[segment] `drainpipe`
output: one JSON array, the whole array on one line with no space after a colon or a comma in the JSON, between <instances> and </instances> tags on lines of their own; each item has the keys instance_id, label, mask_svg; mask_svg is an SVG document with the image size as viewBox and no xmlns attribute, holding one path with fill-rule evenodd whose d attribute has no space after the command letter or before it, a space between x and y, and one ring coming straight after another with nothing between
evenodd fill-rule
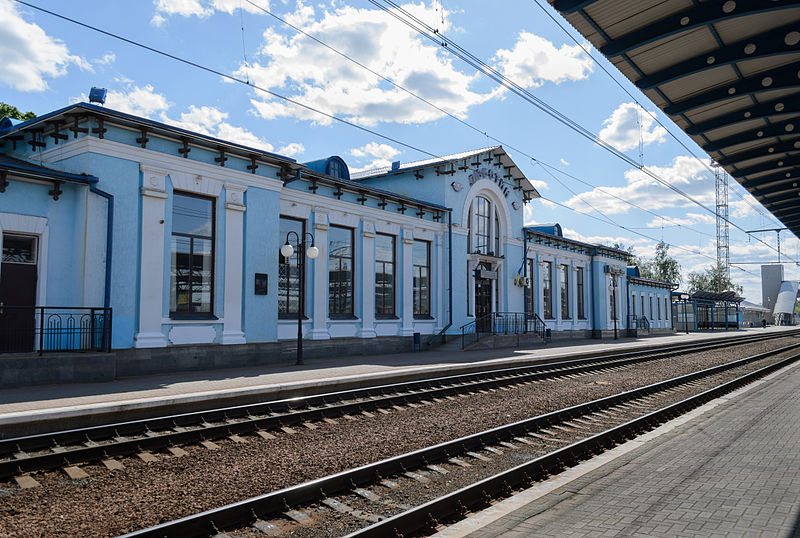
<instances>
[{"instance_id":1,"label":"drainpipe","mask_svg":"<svg viewBox=\"0 0 800 538\"><path fill-rule=\"evenodd\" d=\"M595 334L596 329L596 325L595 306L596 298L594 294L594 277L593 279L594 271L594 259L596 252L595 248L590 256L590 263L589 267L590 271L590 292L592 299L591 317L592 337L593 338Z\"/></svg>"},{"instance_id":2,"label":"drainpipe","mask_svg":"<svg viewBox=\"0 0 800 538\"><path fill-rule=\"evenodd\" d=\"M113 244L113 227L114 205L114 196L97 188L94 182L88 185L91 192L100 196L107 200L107 223L106 246L106 260L105 271L104 294L104 307L109 309L111 294L111 275Z\"/></svg>"},{"instance_id":3,"label":"drainpipe","mask_svg":"<svg viewBox=\"0 0 800 538\"><path fill-rule=\"evenodd\" d=\"M627 284L625 292L626 296L626 313L628 320L627 326L629 330L634 328L631 325L632 319L631 321L630 298L630 279L629 275L626 279L626 284Z\"/></svg>"},{"instance_id":4,"label":"drainpipe","mask_svg":"<svg viewBox=\"0 0 800 538\"><path fill-rule=\"evenodd\" d=\"M528 319L528 310L527 312L528 295L529 293L528 286L523 285L523 300L524 324L525 330L527 333ZM527 232L523 226L523 229L523 278L527 278ZM525 283L523 279L523 284Z\"/></svg>"},{"instance_id":5,"label":"drainpipe","mask_svg":"<svg viewBox=\"0 0 800 538\"><path fill-rule=\"evenodd\" d=\"M452 326L453 320L453 299L452 280L453 276L452 261L452 211L448 211L448 260L449 282L448 298L449 306L449 320L448 327Z\"/></svg>"}]
</instances>

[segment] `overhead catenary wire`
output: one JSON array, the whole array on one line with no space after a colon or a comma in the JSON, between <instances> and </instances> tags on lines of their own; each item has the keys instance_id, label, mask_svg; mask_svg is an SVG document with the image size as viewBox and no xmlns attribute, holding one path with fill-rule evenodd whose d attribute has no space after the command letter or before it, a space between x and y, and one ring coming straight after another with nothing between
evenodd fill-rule
<instances>
[{"instance_id":1,"label":"overhead catenary wire","mask_svg":"<svg viewBox=\"0 0 800 538\"><path fill-rule=\"evenodd\" d=\"M331 114L324 112L262 87L250 81L249 77L245 80L203 65L124 37L29 3L22 0L14 0L19 3L61 19L133 45L182 63L245 85L324 116L369 133L386 140L435 158L441 158L435 154L372 130ZM508 148L540 163L546 164L524 151L500 140L431 102L407 89L336 49L271 12L262 6L250 0L244 0L249 4L269 15L330 50L370 72L376 76L452 118L480 134ZM617 225L614 221L605 215L602 215L613 225ZM243 38L243 53L244 51L244 36ZM704 233L697 230L693 230L699 233Z\"/></svg>"},{"instance_id":2,"label":"overhead catenary wire","mask_svg":"<svg viewBox=\"0 0 800 538\"><path fill-rule=\"evenodd\" d=\"M680 145L693 157L701 163L709 172L713 173L713 169L707 160L696 155L692 149L690 148L666 126L662 123L658 117L640 103L637 97L632 94L602 63L598 61L584 45L553 15L552 11L541 4L540 0L532 0L550 19L556 25L574 42L579 46L588 57L605 72L608 77L618 86L645 112L655 121ZM739 192L730 185L729 190L735 194L756 211L767 218L774 219L772 215L764 212L763 208L760 208Z\"/></svg>"},{"instance_id":3,"label":"overhead catenary wire","mask_svg":"<svg viewBox=\"0 0 800 538\"><path fill-rule=\"evenodd\" d=\"M377 0L368 0L373 4L443 48L477 70L508 89L515 94L581 135L638 169L659 183L689 200L699 207L716 217L716 212L695 198L676 187L646 167L639 167L637 162L558 110L532 94L526 89L504 75L488 64L457 44L450 38L432 33L433 28L392 0L383 0L388 6L383 5ZM729 224L742 232L747 233L742 227L729 219L722 217ZM772 246L760 239L755 239L774 250Z\"/></svg>"},{"instance_id":4,"label":"overhead catenary wire","mask_svg":"<svg viewBox=\"0 0 800 538\"><path fill-rule=\"evenodd\" d=\"M235 76L147 45L142 43L102 29L41 7L22 0L14 0L18 3L66 21L159 55L231 81L245 85L299 107L391 142L431 157L441 159L441 156L395 138L357 124L280 94L256 84ZM590 217L600 221L605 222L597 217L575 210L555 201L547 200L558 206ZM653 241L659 241L642 233L632 232ZM622 229L629 230L625 226L614 224ZM484 132L482 132L485 136L497 140ZM759 241L771 248L767 243L759 239ZM673 190L678 190L666 183ZM735 227L739 228L736 224L732 223ZM690 250L694 254L699 254Z\"/></svg>"},{"instance_id":5,"label":"overhead catenary wire","mask_svg":"<svg viewBox=\"0 0 800 538\"><path fill-rule=\"evenodd\" d=\"M673 220L669 217L646 210L635 204L606 192L594 185L576 178L554 166L550 165L515 146L510 144L491 135L486 131L472 124L408 89L390 78L378 72L347 54L337 49L314 35L307 32L252 0L245 0L247 3L304 36L308 38L334 53L420 101L451 118L472 130L501 145L542 165L547 166L602 192L638 209L645 211L659 218ZM703 235L713 236L689 226L682 225L684 229L690 230ZM582 198L561 183L558 179L554 178L575 196Z\"/></svg>"}]
</instances>

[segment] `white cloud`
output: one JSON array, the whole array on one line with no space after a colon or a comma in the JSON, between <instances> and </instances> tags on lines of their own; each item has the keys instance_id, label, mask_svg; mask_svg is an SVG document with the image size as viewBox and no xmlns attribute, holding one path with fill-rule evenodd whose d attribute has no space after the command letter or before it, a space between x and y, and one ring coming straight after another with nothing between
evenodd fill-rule
<instances>
[{"instance_id":1,"label":"white cloud","mask_svg":"<svg viewBox=\"0 0 800 538\"><path fill-rule=\"evenodd\" d=\"M391 166L391 161L384 159L378 158L373 160L369 163L363 167L348 167L351 173L373 170L380 168L387 168Z\"/></svg>"},{"instance_id":2,"label":"white cloud","mask_svg":"<svg viewBox=\"0 0 800 538\"><path fill-rule=\"evenodd\" d=\"M178 120L165 118L165 122L191 131L215 137L224 140L270 152L274 152L274 146L246 129L227 123L228 113L214 107L189 105L189 112L182 112Z\"/></svg>"},{"instance_id":3,"label":"white cloud","mask_svg":"<svg viewBox=\"0 0 800 538\"><path fill-rule=\"evenodd\" d=\"M571 164L566 160L564 158L560 158L560 161L563 165L568 166Z\"/></svg>"},{"instance_id":4,"label":"white cloud","mask_svg":"<svg viewBox=\"0 0 800 538\"><path fill-rule=\"evenodd\" d=\"M621 151L625 151L638 147L640 138L644 146L654 142L663 142L667 133L666 129L656 123L653 117L635 103L621 103L603 123L604 127L599 133L599 138Z\"/></svg>"},{"instance_id":5,"label":"white cloud","mask_svg":"<svg viewBox=\"0 0 800 538\"><path fill-rule=\"evenodd\" d=\"M578 45L572 46L563 45L559 48L545 38L524 31L519 34L517 41L512 50L499 49L493 59L497 62L499 70L513 81L525 87L532 88L540 87L546 82L551 82L557 84L567 81L575 81L587 78L593 70L593 62Z\"/></svg>"},{"instance_id":6,"label":"white cloud","mask_svg":"<svg viewBox=\"0 0 800 538\"><path fill-rule=\"evenodd\" d=\"M591 235L584 235L576 230L570 228L562 227L562 232L564 236L575 240L591 244L606 245L610 246L616 243L625 245L635 246L638 254L638 249L643 245L651 242L647 239L639 237L632 238L625 236Z\"/></svg>"},{"instance_id":7,"label":"white cloud","mask_svg":"<svg viewBox=\"0 0 800 538\"><path fill-rule=\"evenodd\" d=\"M537 179L529 179L529 182L538 190L536 191L547 190L549 189L549 185L546 181Z\"/></svg>"},{"instance_id":8,"label":"white cloud","mask_svg":"<svg viewBox=\"0 0 800 538\"><path fill-rule=\"evenodd\" d=\"M126 90L108 90L106 106L112 109L138 116L149 118L194 132L211 136L227 141L271 152L276 151L272 144L245 128L227 122L229 114L214 107L190 105L187 111L181 113L177 119L171 118L168 112L173 105L164 95L157 92L151 84L142 87L129 85ZM288 157L305 152L305 148L301 143L291 142L280 148L277 152ZM71 102L88 101L88 97L84 94Z\"/></svg>"},{"instance_id":9,"label":"white cloud","mask_svg":"<svg viewBox=\"0 0 800 538\"><path fill-rule=\"evenodd\" d=\"M110 89L107 93L105 105L109 108L122 112L152 119L159 119L171 106L165 96L156 92L151 84L143 87L129 85L128 89L121 91ZM87 94L81 94L81 97L70 99L71 102L88 102L88 98Z\"/></svg>"},{"instance_id":10,"label":"white cloud","mask_svg":"<svg viewBox=\"0 0 800 538\"><path fill-rule=\"evenodd\" d=\"M373 142L371 142L359 148L355 148L350 151L351 155L358 158L363 158L369 156L385 159L390 159L401 153L401 151L388 144Z\"/></svg>"},{"instance_id":11,"label":"white cloud","mask_svg":"<svg viewBox=\"0 0 800 538\"><path fill-rule=\"evenodd\" d=\"M639 169L629 169L624 174L627 183L622 187L610 186L602 186L575 196L564 202L569 207L586 211L591 209L587 204L606 214L627 213L631 208L630 204L621 203L620 199L625 200L649 210L656 210L669 207L697 206L683 196L661 184ZM713 178L702 161L689 156L677 156L669 166L664 167L652 166L647 168L663 180L681 190L707 206L715 202L715 192Z\"/></svg>"},{"instance_id":12,"label":"white cloud","mask_svg":"<svg viewBox=\"0 0 800 538\"><path fill-rule=\"evenodd\" d=\"M48 88L46 79L65 75L70 64L76 64L80 69L91 71L91 65L85 60L69 53L67 46L60 40L50 36L38 25L26 22L18 11L15 4L7 0L0 0L0 58L4 59L0 72L0 83L10 86L20 91L42 91Z\"/></svg>"},{"instance_id":13,"label":"white cloud","mask_svg":"<svg viewBox=\"0 0 800 538\"><path fill-rule=\"evenodd\" d=\"M278 154L285 156L291 157L305 152L305 147L299 143L293 142L281 147L277 151Z\"/></svg>"},{"instance_id":14,"label":"white cloud","mask_svg":"<svg viewBox=\"0 0 800 538\"><path fill-rule=\"evenodd\" d=\"M116 61L116 56L113 52L108 52L101 57L92 61L93 64L98 65L108 65Z\"/></svg>"},{"instance_id":15,"label":"white cloud","mask_svg":"<svg viewBox=\"0 0 800 538\"><path fill-rule=\"evenodd\" d=\"M205 18L219 11L231 14L239 8L251 13L264 13L259 8L243 0L154 0L155 12L150 22L155 26L160 26L167 21L167 17L175 15L186 17L196 16L200 18ZM270 9L267 0L259 0L259 4L266 9Z\"/></svg>"},{"instance_id":16,"label":"white cloud","mask_svg":"<svg viewBox=\"0 0 800 538\"><path fill-rule=\"evenodd\" d=\"M690 226L696 224L715 224L716 220L714 216L708 213L696 213L686 212L686 218L675 217L655 218L647 223L647 227L654 228L682 226Z\"/></svg>"},{"instance_id":17,"label":"white cloud","mask_svg":"<svg viewBox=\"0 0 800 538\"><path fill-rule=\"evenodd\" d=\"M409 124L429 122L444 117L442 113L308 39L296 34L283 35L272 29L267 29L257 62L238 71L260 86L280 92L305 104L363 125L373 125L383 121ZM450 58L436 46L423 41L416 33L383 11L343 6L328 12L323 6L316 15L309 6L300 3L297 11L290 16L307 32L444 109L459 117L466 117L469 108L492 98L493 93L478 93L470 88L480 75L476 73L467 74L457 69ZM264 96L252 101L257 114L266 119L293 117L328 125L330 119L293 105ZM407 4L404 8L423 18L432 18L434 10L422 4Z\"/></svg>"}]
</instances>

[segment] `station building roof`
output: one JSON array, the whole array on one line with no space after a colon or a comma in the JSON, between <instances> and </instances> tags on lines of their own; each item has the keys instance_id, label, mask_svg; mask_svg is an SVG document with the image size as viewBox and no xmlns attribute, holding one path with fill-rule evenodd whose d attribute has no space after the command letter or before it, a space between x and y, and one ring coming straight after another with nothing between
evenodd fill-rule
<instances>
[{"instance_id":1,"label":"station building roof","mask_svg":"<svg viewBox=\"0 0 800 538\"><path fill-rule=\"evenodd\" d=\"M800 237L800 64L800 0L711 1L669 0L547 0L564 17L720 165L796 235Z\"/></svg>"},{"instance_id":2,"label":"station building roof","mask_svg":"<svg viewBox=\"0 0 800 538\"><path fill-rule=\"evenodd\" d=\"M415 171L434 166L443 173L448 173L460 166L464 168L482 166L482 163L470 162L470 159L482 154L490 152L506 170L507 178L516 183L522 189L524 201L540 197L539 193L506 152L502 146L493 146L434 158L404 163L396 162L391 166L357 172L350 175L353 180L367 180L373 178Z\"/></svg>"}]
</instances>

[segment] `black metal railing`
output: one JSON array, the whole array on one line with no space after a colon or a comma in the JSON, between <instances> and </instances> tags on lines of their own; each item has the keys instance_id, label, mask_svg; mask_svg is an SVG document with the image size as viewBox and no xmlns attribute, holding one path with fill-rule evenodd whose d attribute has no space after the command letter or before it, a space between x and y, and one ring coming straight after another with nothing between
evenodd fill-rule
<instances>
[{"instance_id":1,"label":"black metal railing","mask_svg":"<svg viewBox=\"0 0 800 538\"><path fill-rule=\"evenodd\" d=\"M498 312L477 318L461 327L462 349L478 341L485 336L495 334L513 334L534 333L544 340L546 336L546 326L542 319L534 313L527 316L523 313L515 312Z\"/></svg>"},{"instance_id":2,"label":"black metal railing","mask_svg":"<svg viewBox=\"0 0 800 538\"><path fill-rule=\"evenodd\" d=\"M36 352L40 353L59 351L111 351L112 309L99 307L58 307L36 306L15 306L1 305L0 310L0 353L23 353Z\"/></svg>"},{"instance_id":3,"label":"black metal railing","mask_svg":"<svg viewBox=\"0 0 800 538\"><path fill-rule=\"evenodd\" d=\"M642 316L639 320L639 328L644 331L646 331L649 335L651 331L651 326L650 322L648 318L644 316Z\"/></svg>"}]
</instances>

